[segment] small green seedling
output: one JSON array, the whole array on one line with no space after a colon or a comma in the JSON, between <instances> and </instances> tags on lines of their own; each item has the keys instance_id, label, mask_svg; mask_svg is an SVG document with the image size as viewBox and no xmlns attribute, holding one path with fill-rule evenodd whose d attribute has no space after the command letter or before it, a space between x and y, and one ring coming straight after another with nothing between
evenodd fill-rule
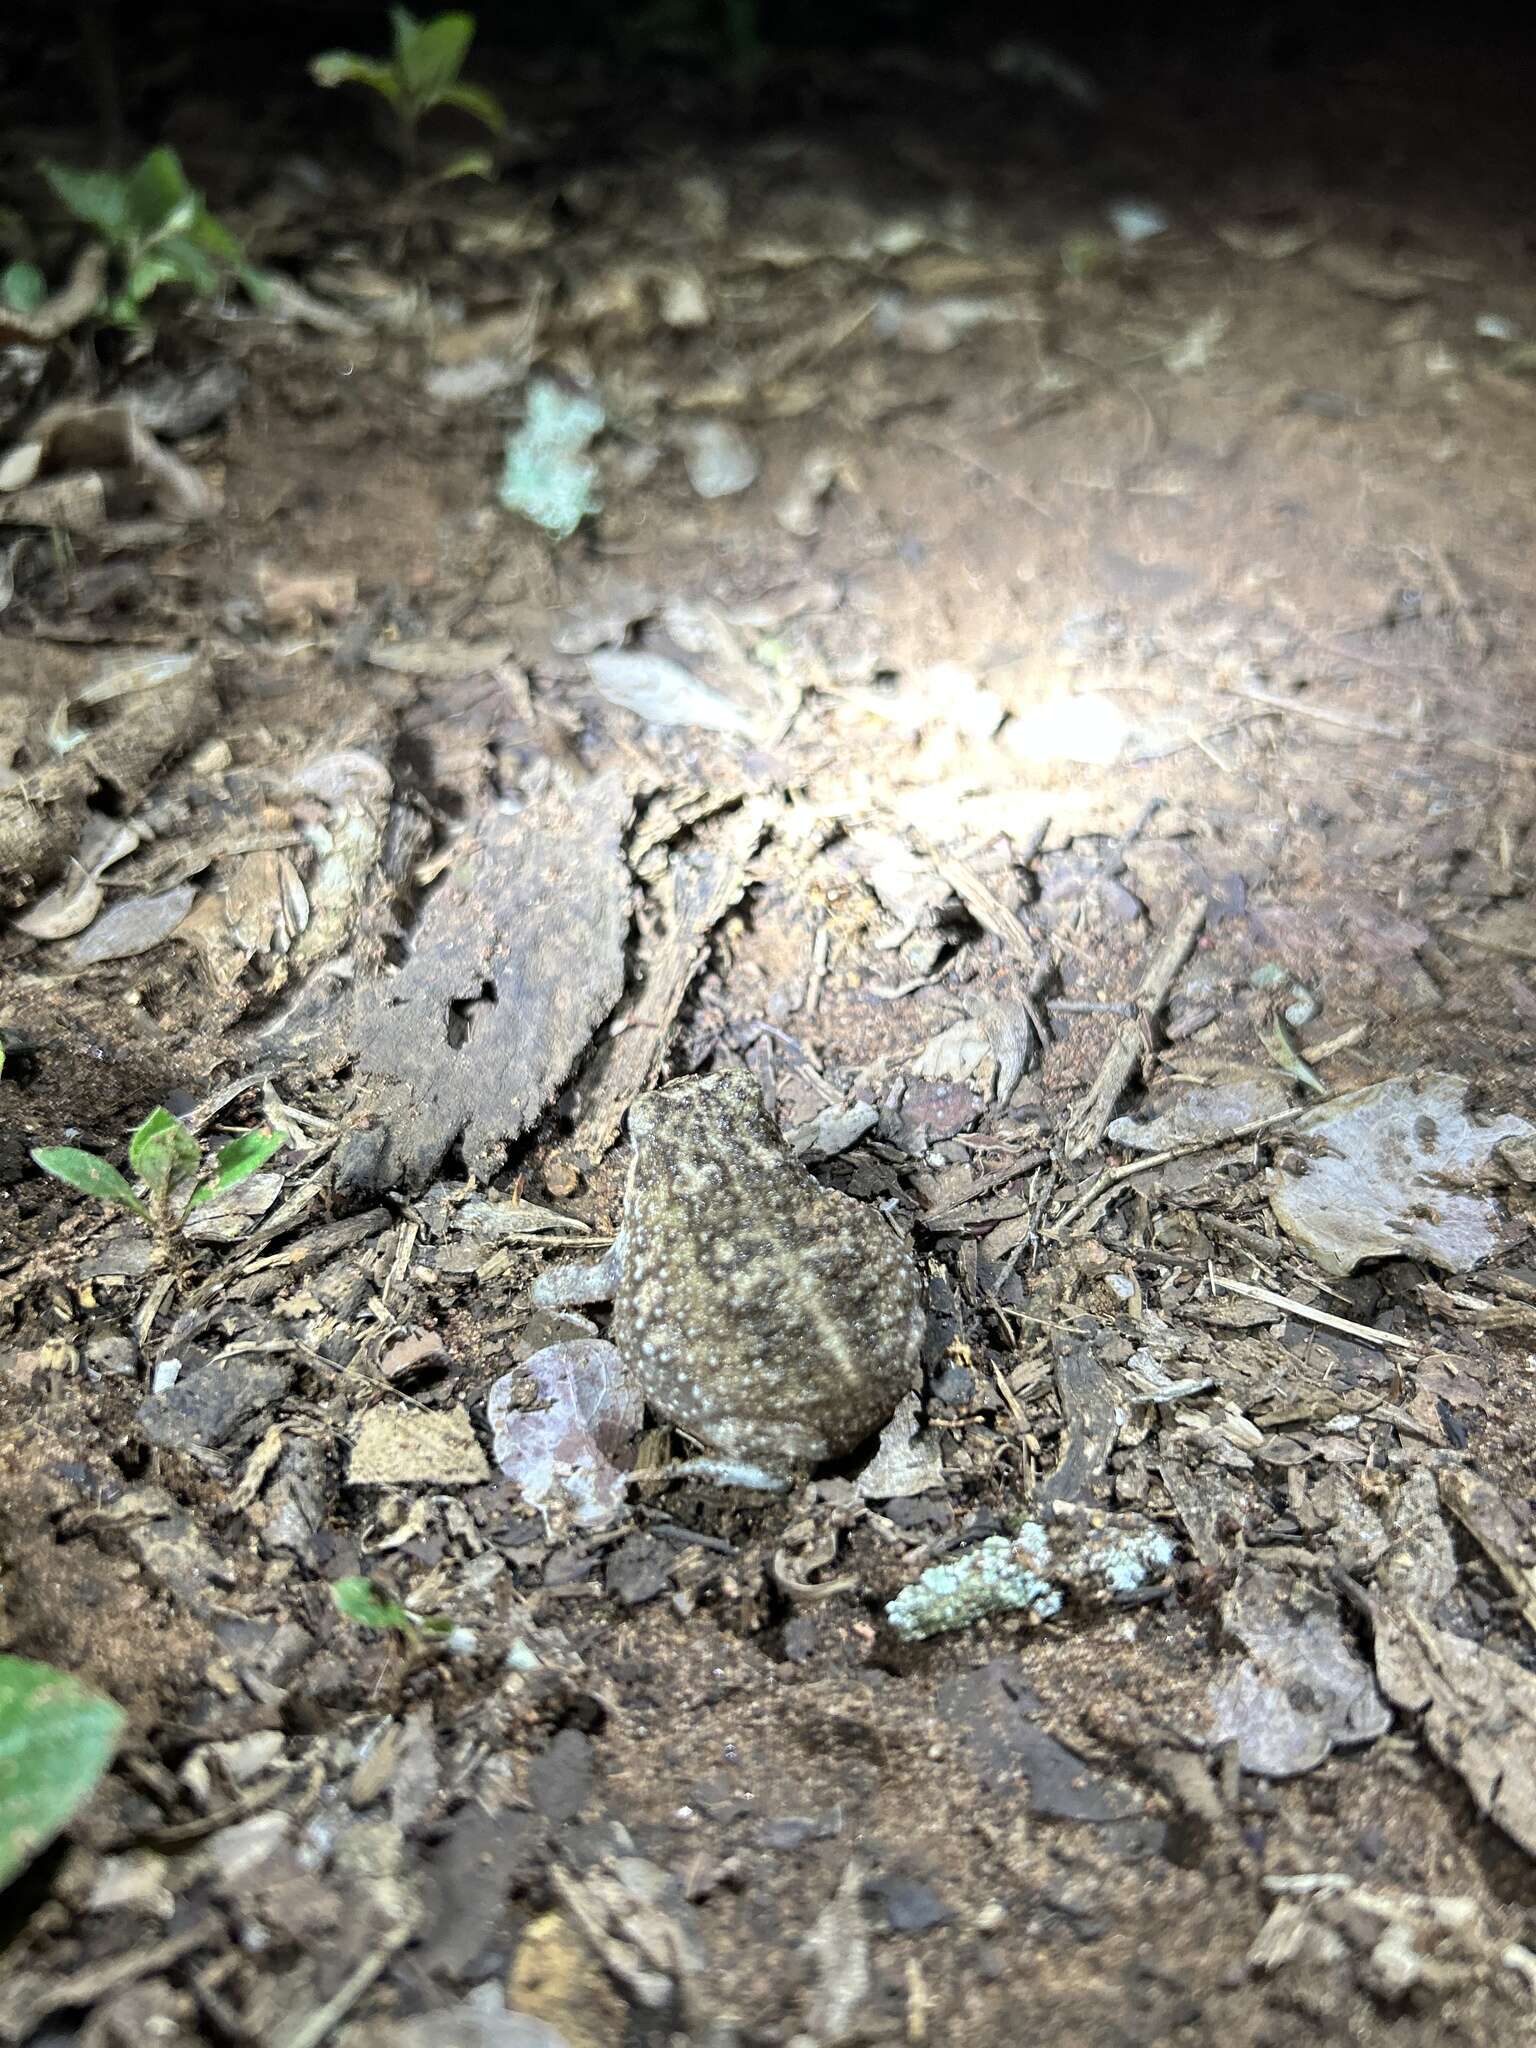
<instances>
[{"instance_id":1,"label":"small green seedling","mask_svg":"<svg viewBox=\"0 0 1536 2048\"><path fill-rule=\"evenodd\" d=\"M8 311L25 315L36 311L47 296L47 284L43 273L36 264L23 260L15 260L0 270L0 306Z\"/></svg>"},{"instance_id":2,"label":"small green seedling","mask_svg":"<svg viewBox=\"0 0 1536 2048\"><path fill-rule=\"evenodd\" d=\"M0 1656L0 1889L55 1838L87 1798L111 1762L126 1717L113 1701L91 1690L70 1675L51 1666L11 1656Z\"/></svg>"},{"instance_id":3,"label":"small green seedling","mask_svg":"<svg viewBox=\"0 0 1536 2048\"><path fill-rule=\"evenodd\" d=\"M243 1133L208 1158L187 1128L163 1107L153 1110L130 1138L129 1166L147 1191L142 1199L117 1169L94 1153L70 1146L35 1148L31 1155L36 1164L77 1191L125 1208L148 1225L162 1248L175 1239L187 1217L217 1195L229 1191L258 1171L286 1141L287 1133L269 1128Z\"/></svg>"},{"instance_id":4,"label":"small green seedling","mask_svg":"<svg viewBox=\"0 0 1536 2048\"><path fill-rule=\"evenodd\" d=\"M372 1630L391 1630L398 1634L406 1646L414 1650L422 1646L424 1638L445 1637L453 1632L455 1623L447 1616L423 1616L413 1613L395 1600L379 1593L368 1577L343 1577L331 1583L330 1591L337 1610L357 1627Z\"/></svg>"},{"instance_id":5,"label":"small green seedling","mask_svg":"<svg viewBox=\"0 0 1536 2048\"><path fill-rule=\"evenodd\" d=\"M212 298L228 278L236 278L259 301L265 288L259 275L248 266L239 240L209 212L200 194L190 186L175 151L162 147L150 151L132 172L84 171L45 161L37 166L60 202L107 245L113 271L98 313L109 324L135 330L143 326L143 306L164 286L179 286L198 298ZM43 280L29 264L13 264L0 285L17 311L29 310L14 295L41 300Z\"/></svg>"},{"instance_id":6,"label":"small green seedling","mask_svg":"<svg viewBox=\"0 0 1536 2048\"><path fill-rule=\"evenodd\" d=\"M453 107L467 113L495 135L505 135L507 124L503 109L493 95L459 77L475 33L475 17L461 12L445 13L421 22L399 5L390 10L394 42L393 57L387 60L370 59L349 51L332 51L313 58L309 68L315 82L326 89L349 83L367 86L387 103L393 113L396 149L408 173L415 173L418 163L418 132L422 118L438 107ZM431 183L469 176L491 177L494 172L494 161L485 150L468 150L432 172Z\"/></svg>"}]
</instances>

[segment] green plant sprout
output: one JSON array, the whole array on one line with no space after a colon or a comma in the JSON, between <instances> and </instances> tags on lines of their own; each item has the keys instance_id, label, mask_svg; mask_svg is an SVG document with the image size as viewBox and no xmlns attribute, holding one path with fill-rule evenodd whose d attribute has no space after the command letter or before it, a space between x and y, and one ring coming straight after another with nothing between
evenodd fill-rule
<instances>
[{"instance_id":1,"label":"green plant sprout","mask_svg":"<svg viewBox=\"0 0 1536 2048\"><path fill-rule=\"evenodd\" d=\"M119 1171L95 1153L69 1146L35 1148L30 1157L46 1172L83 1194L124 1208L148 1225L161 1249L175 1240L187 1218L207 1202L251 1177L287 1140L286 1132L265 1128L241 1134L208 1158L186 1126L162 1107L154 1109L133 1134L129 1146L129 1166L147 1190L143 1200Z\"/></svg>"},{"instance_id":2,"label":"green plant sprout","mask_svg":"<svg viewBox=\"0 0 1536 2048\"><path fill-rule=\"evenodd\" d=\"M421 1648L423 1639L449 1636L456 1626L450 1617L440 1615L424 1616L414 1613L393 1599L378 1592L370 1578L352 1575L332 1582L330 1590L334 1606L352 1624L362 1629L395 1631L410 1650Z\"/></svg>"},{"instance_id":3,"label":"green plant sprout","mask_svg":"<svg viewBox=\"0 0 1536 2048\"><path fill-rule=\"evenodd\" d=\"M43 272L35 263L18 259L8 264L0 273L0 305L12 312L27 314L34 312L47 296L47 285Z\"/></svg>"},{"instance_id":4,"label":"green plant sprout","mask_svg":"<svg viewBox=\"0 0 1536 2048\"><path fill-rule=\"evenodd\" d=\"M394 48L391 60L370 59L349 51L333 51L314 57L309 66L312 78L323 88L360 83L379 95L390 107L395 123L395 147L407 172L415 174L418 163L418 132L422 118L435 109L449 106L467 113L498 137L505 134L508 122L495 96L459 76L475 34L475 17L461 12L444 13L422 23L398 5L390 10ZM494 162L486 150L467 150L435 170L429 182L494 174Z\"/></svg>"},{"instance_id":5,"label":"green plant sprout","mask_svg":"<svg viewBox=\"0 0 1536 2048\"><path fill-rule=\"evenodd\" d=\"M57 1836L95 1787L111 1761L127 1717L115 1703L55 1667L8 1655L0 1657L0 1889Z\"/></svg>"},{"instance_id":6,"label":"green plant sprout","mask_svg":"<svg viewBox=\"0 0 1536 2048\"><path fill-rule=\"evenodd\" d=\"M175 151L162 147L151 150L131 172L83 171L44 160L37 167L64 208L105 242L113 271L97 313L110 324L133 330L143 326L143 307L164 285L178 286L201 298L211 298L229 277L237 278L253 298L260 300L265 288L260 276L247 264L240 240L208 211L201 195L190 186ZM15 263L0 278L0 290L15 311L31 310L25 302L39 303L46 287L35 264Z\"/></svg>"}]
</instances>

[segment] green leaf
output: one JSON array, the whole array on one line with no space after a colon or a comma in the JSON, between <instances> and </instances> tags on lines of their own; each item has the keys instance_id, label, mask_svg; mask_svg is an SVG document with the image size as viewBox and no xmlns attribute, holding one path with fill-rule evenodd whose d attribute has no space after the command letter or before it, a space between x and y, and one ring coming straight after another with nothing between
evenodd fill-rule
<instances>
[{"instance_id":1,"label":"green leaf","mask_svg":"<svg viewBox=\"0 0 1536 2048\"><path fill-rule=\"evenodd\" d=\"M105 302L101 316L108 325L121 328L136 334L152 331L142 315L141 302L125 291L109 296Z\"/></svg>"},{"instance_id":2,"label":"green leaf","mask_svg":"<svg viewBox=\"0 0 1536 2048\"><path fill-rule=\"evenodd\" d=\"M129 271L125 283L122 300L136 308L152 296L161 284L183 281L175 261L155 250L136 261Z\"/></svg>"},{"instance_id":3,"label":"green leaf","mask_svg":"<svg viewBox=\"0 0 1536 2048\"><path fill-rule=\"evenodd\" d=\"M398 107L401 96L400 86L394 71L389 65L345 51L324 53L312 60L309 68L312 77L319 86L330 88L349 82L365 85L379 94L393 106Z\"/></svg>"},{"instance_id":4,"label":"green leaf","mask_svg":"<svg viewBox=\"0 0 1536 2048\"><path fill-rule=\"evenodd\" d=\"M378 1592L369 1578L359 1576L342 1578L330 1583L332 1600L339 1612L356 1626L372 1629L392 1629L413 1640L420 1635L443 1636L451 1634L456 1624L449 1615L416 1615L396 1601Z\"/></svg>"},{"instance_id":5,"label":"green leaf","mask_svg":"<svg viewBox=\"0 0 1536 2048\"><path fill-rule=\"evenodd\" d=\"M239 238L202 205L188 231L189 239L203 252L225 268L238 269L244 264L244 248Z\"/></svg>"},{"instance_id":6,"label":"green leaf","mask_svg":"<svg viewBox=\"0 0 1536 2048\"><path fill-rule=\"evenodd\" d=\"M201 296L211 296L218 291L221 280L221 270L188 234L176 234L157 244L147 260L159 259L170 268L166 281L184 285Z\"/></svg>"},{"instance_id":7,"label":"green leaf","mask_svg":"<svg viewBox=\"0 0 1536 2048\"><path fill-rule=\"evenodd\" d=\"M390 8L394 53L396 66L400 67L403 55L419 31L420 24L407 8L396 4Z\"/></svg>"},{"instance_id":8,"label":"green leaf","mask_svg":"<svg viewBox=\"0 0 1536 2048\"><path fill-rule=\"evenodd\" d=\"M116 173L80 171L44 160L37 167L60 201L77 219L97 229L113 244L120 245L130 231L130 221L126 181Z\"/></svg>"},{"instance_id":9,"label":"green leaf","mask_svg":"<svg viewBox=\"0 0 1536 2048\"><path fill-rule=\"evenodd\" d=\"M490 93L474 85L458 83L450 85L438 91L435 98L437 104L456 107L470 114L495 134L504 135L507 131L507 120L499 101Z\"/></svg>"},{"instance_id":10,"label":"green leaf","mask_svg":"<svg viewBox=\"0 0 1536 2048\"><path fill-rule=\"evenodd\" d=\"M397 19L396 67L406 94L423 106L429 105L456 81L474 36L476 22L468 13L445 13L403 35Z\"/></svg>"},{"instance_id":11,"label":"green leaf","mask_svg":"<svg viewBox=\"0 0 1536 2048\"><path fill-rule=\"evenodd\" d=\"M331 1583L330 1589L333 1601L339 1612L356 1626L373 1629L395 1629L408 1635L414 1627L413 1619L406 1609L397 1602L379 1594L367 1577L344 1577Z\"/></svg>"},{"instance_id":12,"label":"green leaf","mask_svg":"<svg viewBox=\"0 0 1536 2048\"><path fill-rule=\"evenodd\" d=\"M211 1179L195 1191L188 1205L189 1214L214 1196L238 1185L258 1171L288 1140L288 1133L279 1130L263 1129L241 1135L222 1147L216 1156Z\"/></svg>"},{"instance_id":13,"label":"green leaf","mask_svg":"<svg viewBox=\"0 0 1536 2048\"><path fill-rule=\"evenodd\" d=\"M0 272L0 301L13 311L25 314L33 311L46 299L47 287L43 273L35 264L17 260Z\"/></svg>"},{"instance_id":14,"label":"green leaf","mask_svg":"<svg viewBox=\"0 0 1536 2048\"><path fill-rule=\"evenodd\" d=\"M179 1181L197 1172L201 1159L201 1150L190 1132L164 1108L156 1108L144 1121L130 1139L129 1160L131 1169L157 1193L166 1192Z\"/></svg>"},{"instance_id":15,"label":"green leaf","mask_svg":"<svg viewBox=\"0 0 1536 2048\"><path fill-rule=\"evenodd\" d=\"M45 1171L78 1191L106 1202L120 1204L147 1221L148 1212L121 1174L106 1161L87 1151L68 1146L33 1149L31 1155L35 1163Z\"/></svg>"},{"instance_id":16,"label":"green leaf","mask_svg":"<svg viewBox=\"0 0 1536 2048\"><path fill-rule=\"evenodd\" d=\"M467 150L456 155L431 172L422 182L425 187L468 177L494 179L496 166L488 152L481 150Z\"/></svg>"},{"instance_id":17,"label":"green leaf","mask_svg":"<svg viewBox=\"0 0 1536 2048\"><path fill-rule=\"evenodd\" d=\"M1303 1056L1282 1016L1274 1013L1260 1029L1259 1036L1279 1067L1305 1088L1318 1095L1326 1095L1327 1087Z\"/></svg>"},{"instance_id":18,"label":"green leaf","mask_svg":"<svg viewBox=\"0 0 1536 2048\"><path fill-rule=\"evenodd\" d=\"M184 231L195 219L200 201L190 186L175 151L163 147L150 151L126 180L125 199L128 219L142 239Z\"/></svg>"},{"instance_id":19,"label":"green leaf","mask_svg":"<svg viewBox=\"0 0 1536 2048\"><path fill-rule=\"evenodd\" d=\"M96 1785L112 1759L124 1722L124 1712L112 1701L52 1666L0 1655L0 1888L5 1885L62 1830Z\"/></svg>"}]
</instances>

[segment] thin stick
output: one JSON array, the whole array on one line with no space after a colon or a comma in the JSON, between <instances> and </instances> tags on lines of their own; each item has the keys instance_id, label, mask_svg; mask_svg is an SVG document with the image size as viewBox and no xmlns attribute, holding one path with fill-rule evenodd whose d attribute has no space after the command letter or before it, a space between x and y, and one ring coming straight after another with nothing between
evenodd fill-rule
<instances>
[{"instance_id":1,"label":"thin stick","mask_svg":"<svg viewBox=\"0 0 1536 2048\"><path fill-rule=\"evenodd\" d=\"M1060 1241L1068 1227L1097 1202L1100 1197L1118 1184L1192 1153L1216 1150L1259 1134L1272 1127L1289 1122L1323 1105L1319 1103L1298 1105L1214 1137L1207 1137L1145 1155L1121 1166L1101 1173L1093 1185L1054 1222L1044 1234L1054 1241Z\"/></svg>"},{"instance_id":2,"label":"thin stick","mask_svg":"<svg viewBox=\"0 0 1536 2048\"><path fill-rule=\"evenodd\" d=\"M1287 1311L1299 1317L1371 1344L1413 1349L1411 1341L1393 1333L1384 1332L1312 1307L1277 1291L1219 1274L1212 1270L1207 1275L1213 1287Z\"/></svg>"},{"instance_id":3,"label":"thin stick","mask_svg":"<svg viewBox=\"0 0 1536 2048\"><path fill-rule=\"evenodd\" d=\"M1473 615L1471 604L1454 568L1438 541L1430 542L1428 554L1443 590L1451 605L1457 630L1464 643L1479 662L1486 659L1492 647L1492 638Z\"/></svg>"},{"instance_id":4,"label":"thin stick","mask_svg":"<svg viewBox=\"0 0 1536 2048\"><path fill-rule=\"evenodd\" d=\"M1418 746L1434 745L1469 758L1494 760L1524 769L1536 769L1536 755L1497 743L1454 734L1420 735L1384 722L1355 716L1251 688L1230 692L1241 699L1358 734L1403 745Z\"/></svg>"},{"instance_id":5,"label":"thin stick","mask_svg":"<svg viewBox=\"0 0 1536 2048\"><path fill-rule=\"evenodd\" d=\"M1067 1159L1079 1159L1101 1142L1119 1100L1140 1064L1147 1046L1149 1025L1165 1005L1173 985L1196 945L1206 917L1207 903L1200 897L1187 904L1148 962L1133 998L1136 1014L1120 1027L1093 1084L1074 1115L1065 1150Z\"/></svg>"},{"instance_id":6,"label":"thin stick","mask_svg":"<svg viewBox=\"0 0 1536 2048\"><path fill-rule=\"evenodd\" d=\"M281 2048L317 2048L382 1973L394 1952L404 1944L412 1931L408 1928L397 1928L386 1934L377 1950L364 1958L328 2001L314 2011L282 2037Z\"/></svg>"},{"instance_id":7,"label":"thin stick","mask_svg":"<svg viewBox=\"0 0 1536 2048\"><path fill-rule=\"evenodd\" d=\"M1030 971L1032 981L1041 964L1040 954L1019 918L965 862L923 841L924 851L940 876L955 891L977 922L1011 950ZM1051 1043L1051 1034L1029 988L1019 998L1041 1047ZM1045 837L1046 825L1042 823L1031 832L1029 844L1020 844L1015 848L1014 865L1023 866L1036 855Z\"/></svg>"},{"instance_id":8,"label":"thin stick","mask_svg":"<svg viewBox=\"0 0 1536 2048\"><path fill-rule=\"evenodd\" d=\"M35 344L49 342L67 333L89 314L101 295L107 267L107 252L100 243L89 243L80 254L64 287L28 314L0 307L0 343L21 342Z\"/></svg>"}]
</instances>

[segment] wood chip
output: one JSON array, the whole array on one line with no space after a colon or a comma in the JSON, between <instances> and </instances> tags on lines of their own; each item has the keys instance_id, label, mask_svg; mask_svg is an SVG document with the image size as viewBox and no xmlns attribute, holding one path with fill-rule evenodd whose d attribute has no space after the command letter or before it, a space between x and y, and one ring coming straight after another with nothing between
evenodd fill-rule
<instances>
[{"instance_id":1,"label":"wood chip","mask_svg":"<svg viewBox=\"0 0 1536 2048\"><path fill-rule=\"evenodd\" d=\"M367 1077L359 1103L372 1128L350 1133L338 1157L340 1183L371 1190L427 1184L454 1143L461 1143L466 1169L483 1180L500 1168L510 1144L534 1122L557 1092L622 992L631 891L621 848L630 802L615 778L604 777L573 793L556 787L515 817L487 814L419 920L410 958L397 974L372 980L359 992L351 1027L359 1067Z\"/></svg>"},{"instance_id":2,"label":"wood chip","mask_svg":"<svg viewBox=\"0 0 1536 2048\"><path fill-rule=\"evenodd\" d=\"M490 1467L463 1406L440 1411L380 1406L365 1415L352 1450L347 1477L349 1485L429 1484L435 1486L481 1485L490 1477Z\"/></svg>"}]
</instances>

